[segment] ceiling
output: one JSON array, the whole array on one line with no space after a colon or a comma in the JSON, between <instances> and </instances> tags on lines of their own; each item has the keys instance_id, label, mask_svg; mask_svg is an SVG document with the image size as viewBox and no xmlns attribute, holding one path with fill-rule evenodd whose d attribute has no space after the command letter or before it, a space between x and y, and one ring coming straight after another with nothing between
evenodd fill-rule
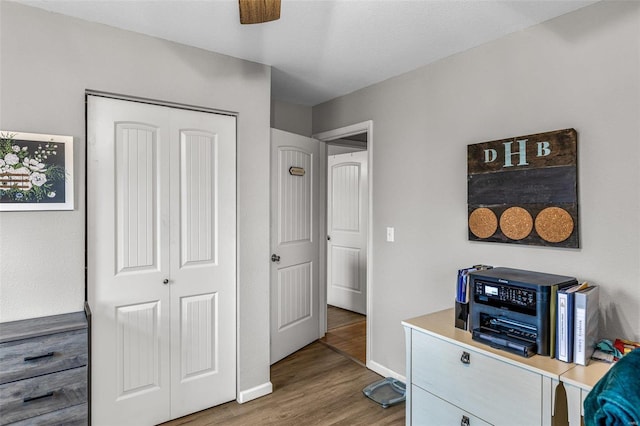
<instances>
[{"instance_id":1,"label":"ceiling","mask_svg":"<svg viewBox=\"0 0 640 426\"><path fill-rule=\"evenodd\" d=\"M282 0L280 20L262 24L244 25L239 24L238 2L234 0L16 0L21 3L64 14L272 66L272 98L302 105L312 106L395 76L593 3L595 0L506 0Z\"/></svg>"}]
</instances>

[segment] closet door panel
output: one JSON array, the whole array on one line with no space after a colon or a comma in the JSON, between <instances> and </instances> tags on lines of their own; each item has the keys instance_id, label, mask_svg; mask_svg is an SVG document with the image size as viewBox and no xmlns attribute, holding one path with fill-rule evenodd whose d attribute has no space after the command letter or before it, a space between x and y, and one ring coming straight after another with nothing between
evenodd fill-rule
<instances>
[{"instance_id":1,"label":"closet door panel","mask_svg":"<svg viewBox=\"0 0 640 426\"><path fill-rule=\"evenodd\" d=\"M171 215L177 225L171 229L171 281L172 367L171 413L174 418L207 408L236 398L236 279L235 270L236 264L235 117L200 112L173 110L172 114L171 145L172 170L175 174L171 181L172 205Z\"/></svg>"},{"instance_id":2,"label":"closet door panel","mask_svg":"<svg viewBox=\"0 0 640 426\"><path fill-rule=\"evenodd\" d=\"M181 206L181 253L182 267L203 263L217 263L217 243L218 211L216 203L216 196L218 192L217 157L217 138L215 134L193 131L180 131L181 162L180 164Z\"/></svg>"},{"instance_id":3,"label":"closet door panel","mask_svg":"<svg viewBox=\"0 0 640 426\"><path fill-rule=\"evenodd\" d=\"M87 293L92 312L91 354L92 420L95 425L160 423L170 418L170 289L164 282L170 275L170 176L163 172L169 166L169 110L163 107L89 96L87 114L88 161L87 166Z\"/></svg>"},{"instance_id":4,"label":"closet door panel","mask_svg":"<svg viewBox=\"0 0 640 426\"><path fill-rule=\"evenodd\" d=\"M157 203L157 166L156 168L158 141L157 128L136 123L117 123L115 127L116 133L116 162L115 166L116 196L117 272L127 272L151 268L158 270L157 254L155 242L158 238L157 227L158 208Z\"/></svg>"}]
</instances>

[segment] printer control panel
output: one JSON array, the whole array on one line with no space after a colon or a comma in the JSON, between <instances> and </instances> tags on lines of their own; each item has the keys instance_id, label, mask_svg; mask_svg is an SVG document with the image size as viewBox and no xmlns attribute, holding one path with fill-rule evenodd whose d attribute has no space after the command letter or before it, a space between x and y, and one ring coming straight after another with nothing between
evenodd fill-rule
<instances>
[{"instance_id":1,"label":"printer control panel","mask_svg":"<svg viewBox=\"0 0 640 426\"><path fill-rule=\"evenodd\" d=\"M512 310L533 315L536 315L536 293L534 290L511 285L490 282L485 282L481 280L475 280L474 285L474 296L475 302L497 307L503 309Z\"/></svg>"}]
</instances>

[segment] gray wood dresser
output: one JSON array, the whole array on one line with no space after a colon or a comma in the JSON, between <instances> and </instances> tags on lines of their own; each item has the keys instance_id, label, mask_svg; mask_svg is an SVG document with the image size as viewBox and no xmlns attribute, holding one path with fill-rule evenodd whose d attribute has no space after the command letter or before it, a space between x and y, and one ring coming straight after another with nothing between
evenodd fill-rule
<instances>
[{"instance_id":1,"label":"gray wood dresser","mask_svg":"<svg viewBox=\"0 0 640 426\"><path fill-rule=\"evenodd\" d=\"M49 425L53 424L76 425L88 425L88 324L85 311L67 314L10 322L0 324L0 425L12 424L21 425Z\"/></svg>"}]
</instances>

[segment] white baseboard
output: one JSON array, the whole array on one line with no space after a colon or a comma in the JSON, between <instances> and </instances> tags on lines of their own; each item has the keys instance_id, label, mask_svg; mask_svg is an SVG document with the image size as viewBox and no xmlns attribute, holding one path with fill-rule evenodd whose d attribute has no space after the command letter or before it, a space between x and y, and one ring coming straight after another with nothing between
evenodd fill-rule
<instances>
[{"instance_id":1,"label":"white baseboard","mask_svg":"<svg viewBox=\"0 0 640 426\"><path fill-rule=\"evenodd\" d=\"M406 384L406 377L397 373L396 372L385 367L379 364L372 360L370 360L366 367L384 377L391 377L400 381Z\"/></svg>"},{"instance_id":2,"label":"white baseboard","mask_svg":"<svg viewBox=\"0 0 640 426\"><path fill-rule=\"evenodd\" d=\"M242 404L269 394L273 392L273 387L271 382L268 382L261 385L259 385L250 389L239 392L237 400L238 403Z\"/></svg>"}]
</instances>

